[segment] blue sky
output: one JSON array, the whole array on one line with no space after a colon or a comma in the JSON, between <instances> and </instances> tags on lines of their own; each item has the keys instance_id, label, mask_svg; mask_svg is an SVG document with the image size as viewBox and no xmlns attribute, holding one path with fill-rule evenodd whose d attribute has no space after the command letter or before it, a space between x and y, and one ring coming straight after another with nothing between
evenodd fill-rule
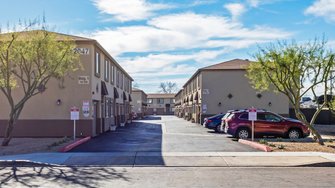
<instances>
[{"instance_id":1,"label":"blue sky","mask_svg":"<svg viewBox=\"0 0 335 188\"><path fill-rule=\"evenodd\" d=\"M159 82L171 81L176 82L180 88L198 68L236 58L247 59L253 59L252 55L257 51L257 46L263 46L270 42L274 42L278 40L294 40L302 42L325 35L329 42L330 47L335 48L335 0L240 0L236 1L222 0L71 0L13 0L2 2L0 9L0 26L5 29L8 23L13 24L17 23L19 19L24 20L34 19L45 14L48 23L57 32L83 36L97 39L121 65L128 71L140 88L149 93L158 91Z\"/></svg>"}]
</instances>

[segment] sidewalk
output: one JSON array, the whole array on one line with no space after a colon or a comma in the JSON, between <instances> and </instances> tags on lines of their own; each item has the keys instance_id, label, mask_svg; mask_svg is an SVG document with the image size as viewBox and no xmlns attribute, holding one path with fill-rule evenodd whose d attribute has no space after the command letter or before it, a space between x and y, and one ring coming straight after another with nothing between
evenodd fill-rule
<instances>
[{"instance_id":1,"label":"sidewalk","mask_svg":"<svg viewBox=\"0 0 335 188\"><path fill-rule=\"evenodd\" d=\"M73 166L116 166L139 167L149 166L150 167L235 167L298 167L311 166L315 167L324 166L335 166L335 154L316 152L277 152L273 153L251 152L166 152L162 153L158 152L102 152L100 153L40 153L6 156L0 157L0 166L9 166L14 163L18 165L23 164L50 165Z\"/></svg>"}]
</instances>

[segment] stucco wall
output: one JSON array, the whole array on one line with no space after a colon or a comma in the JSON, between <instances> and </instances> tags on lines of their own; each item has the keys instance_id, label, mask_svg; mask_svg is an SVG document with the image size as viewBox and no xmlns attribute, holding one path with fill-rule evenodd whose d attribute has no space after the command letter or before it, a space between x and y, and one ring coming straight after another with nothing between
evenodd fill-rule
<instances>
[{"instance_id":1,"label":"stucco wall","mask_svg":"<svg viewBox=\"0 0 335 188\"><path fill-rule=\"evenodd\" d=\"M202 108L203 114L215 114L223 112L224 114L227 110L236 109L241 109L253 107L258 108L265 109L281 114L289 114L289 104L288 100L284 95L271 92L261 92L262 97L260 98L257 97L257 91L252 88L247 77L245 76L246 72L243 70L221 70L219 71L202 71ZM232 98L228 98L228 94L232 94ZM204 106L208 108L204 113Z\"/></svg>"},{"instance_id":2,"label":"stucco wall","mask_svg":"<svg viewBox=\"0 0 335 188\"><path fill-rule=\"evenodd\" d=\"M31 98L26 104L21 114L19 119L61 119L70 119L70 108L75 105L81 109L83 101L90 101L90 105L92 105L91 100L91 83L87 84L78 84L78 76L90 76L91 68L91 64L92 60L91 55L93 51L92 45L86 44L81 44L77 47L89 48L89 55L80 55L80 60L84 68L75 72L70 73L70 75L66 76L63 83L55 79L51 79L46 86L46 91ZM7 100L2 92L0 92L0 119L8 119L9 109L9 105ZM15 100L21 98L23 91L21 86L20 86L14 90L14 96ZM85 118L81 112L80 114L80 119L91 119L91 117ZM61 103L60 105L57 105L57 100L60 99Z\"/></svg>"}]
</instances>

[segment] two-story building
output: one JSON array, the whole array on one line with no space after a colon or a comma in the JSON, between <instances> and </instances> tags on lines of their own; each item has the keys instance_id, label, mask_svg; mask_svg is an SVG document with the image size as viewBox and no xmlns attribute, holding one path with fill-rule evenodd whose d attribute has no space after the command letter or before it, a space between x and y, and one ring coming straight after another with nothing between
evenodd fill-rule
<instances>
[{"instance_id":1,"label":"two-story building","mask_svg":"<svg viewBox=\"0 0 335 188\"><path fill-rule=\"evenodd\" d=\"M133 79L97 41L92 39L76 36L71 36L59 33L55 33L60 41L65 37L74 40L77 46L74 50L80 54L80 61L83 68L66 76L63 80L51 79L46 86L47 89L42 93L30 99L26 104L15 126L13 133L13 137L55 137L72 136L73 132L73 121L70 120L70 108L75 106L80 109L80 120L77 121L76 131L78 136L95 136L106 131L115 129L118 126L123 126L130 117L131 110L130 105L131 99L132 83ZM9 105L4 95L0 91L0 132L3 133L6 127L9 111ZM18 87L14 90L15 100L19 98L22 87Z\"/></svg>"},{"instance_id":2,"label":"two-story building","mask_svg":"<svg viewBox=\"0 0 335 188\"><path fill-rule=\"evenodd\" d=\"M147 97L147 105L148 103L147 110L147 114L150 115L173 115L174 113L175 95L176 94L148 94Z\"/></svg>"},{"instance_id":3,"label":"two-story building","mask_svg":"<svg viewBox=\"0 0 335 188\"><path fill-rule=\"evenodd\" d=\"M179 92L176 96L176 108L179 112L179 116L197 123L202 123L203 119L210 116L221 113L225 113L229 110L238 109L243 109L252 107L269 110L288 117L289 111L289 102L287 97L282 94L269 91L261 93L252 88L248 78L246 76L246 69L251 62L248 60L235 59L230 61L224 62L206 67L198 69L193 75L185 84L182 91Z\"/></svg>"},{"instance_id":4,"label":"two-story building","mask_svg":"<svg viewBox=\"0 0 335 188\"><path fill-rule=\"evenodd\" d=\"M183 98L183 94L184 90L182 89L178 91L175 96L175 107L174 114L178 117L184 117L184 111L183 104L184 106Z\"/></svg>"},{"instance_id":5,"label":"two-story building","mask_svg":"<svg viewBox=\"0 0 335 188\"><path fill-rule=\"evenodd\" d=\"M137 117L141 119L146 115L147 111L147 94L142 90L135 88L133 88L131 96L132 98L132 103L131 101L132 108L132 112L135 113L136 113Z\"/></svg>"}]
</instances>

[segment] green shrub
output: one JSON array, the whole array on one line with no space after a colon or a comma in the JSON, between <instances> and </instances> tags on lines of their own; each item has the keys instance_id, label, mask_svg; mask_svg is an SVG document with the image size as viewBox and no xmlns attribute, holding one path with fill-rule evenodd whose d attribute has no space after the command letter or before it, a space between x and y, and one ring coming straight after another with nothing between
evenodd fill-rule
<instances>
[{"instance_id":1,"label":"green shrub","mask_svg":"<svg viewBox=\"0 0 335 188\"><path fill-rule=\"evenodd\" d=\"M259 140L260 145L261 144L268 145L268 142L264 139L260 139L262 140Z\"/></svg>"},{"instance_id":2,"label":"green shrub","mask_svg":"<svg viewBox=\"0 0 335 188\"><path fill-rule=\"evenodd\" d=\"M278 149L284 149L285 147L285 146L281 144L281 145L278 146Z\"/></svg>"}]
</instances>

